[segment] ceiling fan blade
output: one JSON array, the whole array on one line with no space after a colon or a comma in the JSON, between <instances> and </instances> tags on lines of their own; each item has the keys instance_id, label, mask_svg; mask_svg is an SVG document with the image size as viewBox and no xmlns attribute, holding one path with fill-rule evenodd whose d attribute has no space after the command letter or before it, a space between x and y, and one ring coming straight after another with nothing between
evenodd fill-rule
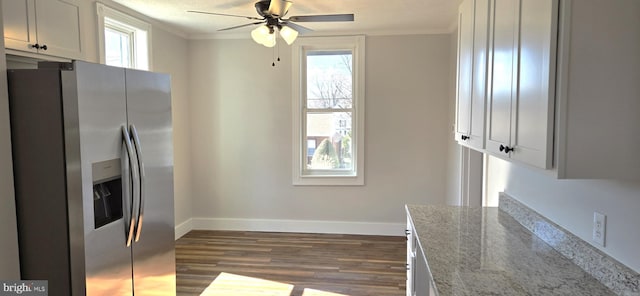
<instances>
[{"instance_id":1,"label":"ceiling fan blade","mask_svg":"<svg viewBox=\"0 0 640 296\"><path fill-rule=\"evenodd\" d=\"M298 22L339 22L354 21L354 14L334 14L332 15L314 15L296 16L292 16L287 20Z\"/></svg>"},{"instance_id":2,"label":"ceiling fan blade","mask_svg":"<svg viewBox=\"0 0 640 296\"><path fill-rule=\"evenodd\" d=\"M283 22L283 24L297 31L298 33L303 34L308 33L313 31L312 29L299 25L289 21L285 22Z\"/></svg>"},{"instance_id":3,"label":"ceiling fan blade","mask_svg":"<svg viewBox=\"0 0 640 296\"><path fill-rule=\"evenodd\" d=\"M281 17L285 15L288 11L292 4L292 2L287 0L271 0L270 3L268 11L273 16Z\"/></svg>"},{"instance_id":4,"label":"ceiling fan blade","mask_svg":"<svg viewBox=\"0 0 640 296\"><path fill-rule=\"evenodd\" d=\"M236 26L220 29L217 31L224 31L236 29L240 28L255 25L262 24L264 23L262 20L261 22L257 22L246 24Z\"/></svg>"},{"instance_id":5,"label":"ceiling fan blade","mask_svg":"<svg viewBox=\"0 0 640 296\"><path fill-rule=\"evenodd\" d=\"M227 14L218 13L199 11L194 11L190 10L186 12L203 14L214 15L222 16L239 17L244 18L252 20L263 20L263 18L254 17L250 16L246 16Z\"/></svg>"}]
</instances>

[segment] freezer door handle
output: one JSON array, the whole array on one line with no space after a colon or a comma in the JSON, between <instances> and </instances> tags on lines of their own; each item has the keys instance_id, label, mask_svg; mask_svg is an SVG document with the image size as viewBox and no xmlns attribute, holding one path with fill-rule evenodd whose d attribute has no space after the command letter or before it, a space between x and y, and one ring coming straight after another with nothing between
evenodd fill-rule
<instances>
[{"instance_id":1,"label":"freezer door handle","mask_svg":"<svg viewBox=\"0 0 640 296\"><path fill-rule=\"evenodd\" d=\"M137 198L140 192L139 181L139 172L137 158L135 159L135 154L129 133L126 126L122 126L123 141L126 148L125 150L129 160L129 167L132 185L133 188L132 193L128 198L130 198L128 216L126 220L126 246L128 247L132 245L135 229L135 224L137 219L135 215L139 210L139 201ZM128 180L124 180L126 183Z\"/></svg>"},{"instance_id":2,"label":"freezer door handle","mask_svg":"<svg viewBox=\"0 0 640 296\"><path fill-rule=\"evenodd\" d=\"M136 229L135 239L136 243L140 237L143 223L144 213L144 206L146 197L145 194L145 170L144 163L142 159L142 151L138 134L135 125L131 123L130 130L136 152L139 174L139 206L138 217L135 229Z\"/></svg>"}]
</instances>

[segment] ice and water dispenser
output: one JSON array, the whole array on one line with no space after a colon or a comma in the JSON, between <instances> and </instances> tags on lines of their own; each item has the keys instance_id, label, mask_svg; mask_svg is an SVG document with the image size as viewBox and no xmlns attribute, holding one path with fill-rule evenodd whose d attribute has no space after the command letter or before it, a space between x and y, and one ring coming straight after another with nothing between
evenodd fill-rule
<instances>
[{"instance_id":1,"label":"ice and water dispenser","mask_svg":"<svg viewBox=\"0 0 640 296\"><path fill-rule=\"evenodd\" d=\"M122 186L121 163L119 158L105 161L92 163L93 194L94 214L94 228L96 229L102 226L106 225L123 217L122 202Z\"/></svg>"}]
</instances>

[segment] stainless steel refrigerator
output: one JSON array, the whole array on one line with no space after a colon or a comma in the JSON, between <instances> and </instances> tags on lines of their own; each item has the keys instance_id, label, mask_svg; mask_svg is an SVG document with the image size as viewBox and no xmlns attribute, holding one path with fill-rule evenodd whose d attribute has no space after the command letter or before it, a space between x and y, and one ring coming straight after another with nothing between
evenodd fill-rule
<instances>
[{"instance_id":1,"label":"stainless steel refrigerator","mask_svg":"<svg viewBox=\"0 0 640 296\"><path fill-rule=\"evenodd\" d=\"M170 83L168 75L81 62L67 63L40 63L37 70L9 70L8 75L17 214L18 219L21 273L23 279L48 280L49 295L175 295L173 164Z\"/></svg>"}]
</instances>

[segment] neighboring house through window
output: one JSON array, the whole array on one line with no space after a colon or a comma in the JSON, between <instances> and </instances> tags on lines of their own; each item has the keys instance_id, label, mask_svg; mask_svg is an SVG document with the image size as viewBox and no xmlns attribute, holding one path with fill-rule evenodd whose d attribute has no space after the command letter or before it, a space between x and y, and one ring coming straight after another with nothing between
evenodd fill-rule
<instances>
[{"instance_id":1,"label":"neighboring house through window","mask_svg":"<svg viewBox=\"0 0 640 296\"><path fill-rule=\"evenodd\" d=\"M363 185L364 139L364 36L354 37L320 37L300 38L293 44L293 106L294 161L293 180L294 185Z\"/></svg>"},{"instance_id":2,"label":"neighboring house through window","mask_svg":"<svg viewBox=\"0 0 640 296\"><path fill-rule=\"evenodd\" d=\"M99 3L96 4L98 19L100 58L100 62L107 65L145 70L150 70L150 55L151 25L147 23Z\"/></svg>"}]
</instances>

